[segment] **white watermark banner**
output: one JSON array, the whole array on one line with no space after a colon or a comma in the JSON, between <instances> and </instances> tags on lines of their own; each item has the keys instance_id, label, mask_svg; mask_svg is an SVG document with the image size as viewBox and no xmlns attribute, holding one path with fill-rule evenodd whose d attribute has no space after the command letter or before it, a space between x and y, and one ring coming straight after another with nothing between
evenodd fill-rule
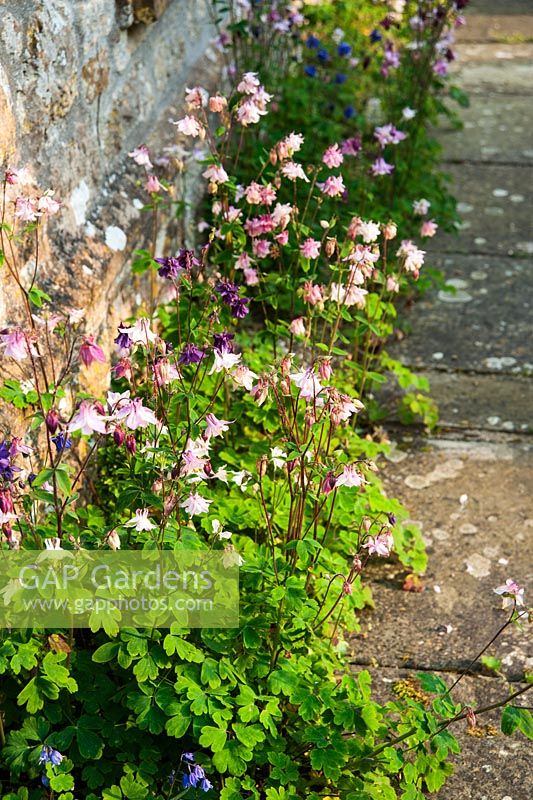
<instances>
[{"instance_id":1,"label":"white watermark banner","mask_svg":"<svg viewBox=\"0 0 533 800\"><path fill-rule=\"evenodd\" d=\"M172 626L222 628L239 626L239 568L229 560L226 553L196 550L161 551L157 550L127 551L46 550L42 551L0 551L0 627L9 628L61 627L98 629L102 627L168 627Z\"/></svg>"}]
</instances>

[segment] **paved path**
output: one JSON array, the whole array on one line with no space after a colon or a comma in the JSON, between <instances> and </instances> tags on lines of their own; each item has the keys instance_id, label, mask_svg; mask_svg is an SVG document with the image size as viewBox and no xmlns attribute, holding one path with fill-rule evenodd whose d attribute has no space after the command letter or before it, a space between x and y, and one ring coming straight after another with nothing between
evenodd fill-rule
<instances>
[{"instance_id":1,"label":"paved path","mask_svg":"<svg viewBox=\"0 0 533 800\"><path fill-rule=\"evenodd\" d=\"M453 176L463 222L458 236L440 236L428 261L442 269L456 293L434 293L417 304L411 317L412 333L395 350L400 359L428 377L441 411L441 429L435 438L418 442L412 432L405 431L384 472L386 490L403 501L424 532L430 560L422 594L402 591L405 572L399 565L377 566L373 579L376 609L365 616L361 635L354 640L354 665L371 665L377 691L387 698L394 679L424 669L438 670L453 679L490 638L503 621L499 600L491 590L510 576L528 588L530 604L533 591L532 543L533 539L533 257L533 0L475 0L469 7L467 28L462 30L456 79L471 97L471 107L462 113L463 131L442 130L447 172ZM456 759L456 771L439 795L439 800L530 800L533 781L529 744L523 737L468 736L463 726L456 726L464 751ZM520 681L526 669L533 670L533 651L527 633L512 629L491 652L503 658L503 668L512 681ZM481 703L505 695L505 685L497 678L481 671L462 681L462 700Z\"/></svg>"}]
</instances>

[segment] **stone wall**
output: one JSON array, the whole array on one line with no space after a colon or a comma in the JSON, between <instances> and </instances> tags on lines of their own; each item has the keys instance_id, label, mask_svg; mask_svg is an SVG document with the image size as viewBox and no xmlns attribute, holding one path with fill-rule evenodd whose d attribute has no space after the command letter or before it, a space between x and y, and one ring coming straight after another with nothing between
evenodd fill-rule
<instances>
[{"instance_id":1,"label":"stone wall","mask_svg":"<svg viewBox=\"0 0 533 800\"><path fill-rule=\"evenodd\" d=\"M63 204L61 212L48 223L42 248L44 288L63 304L87 309L88 328L98 331L100 340L109 347L116 323L135 307L136 299L129 268L132 250L147 244L149 219L138 208L148 197L138 182L143 172L126 154L143 142L157 152L172 143L175 129L168 123L181 109L184 87L216 75L216 59L208 46L214 35L209 16L210 0L0 0L0 163L27 167L39 190L53 188ZM4 274L0 288L0 325L15 321L19 302Z\"/></svg>"}]
</instances>

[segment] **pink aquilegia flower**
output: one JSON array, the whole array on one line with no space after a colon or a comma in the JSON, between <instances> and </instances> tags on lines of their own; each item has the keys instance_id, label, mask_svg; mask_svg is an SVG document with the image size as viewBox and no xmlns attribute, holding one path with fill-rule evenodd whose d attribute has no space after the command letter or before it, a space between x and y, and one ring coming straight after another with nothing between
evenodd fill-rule
<instances>
[{"instance_id":1,"label":"pink aquilegia flower","mask_svg":"<svg viewBox=\"0 0 533 800\"><path fill-rule=\"evenodd\" d=\"M73 432L78 430L84 435L90 435L95 432L103 434L107 433L106 422L107 418L100 413L94 403L85 400L82 401L76 414L68 425L68 431Z\"/></svg>"},{"instance_id":2,"label":"pink aquilegia flower","mask_svg":"<svg viewBox=\"0 0 533 800\"><path fill-rule=\"evenodd\" d=\"M345 465L341 474L336 479L336 486L358 487L365 483L364 478L355 465Z\"/></svg>"},{"instance_id":3,"label":"pink aquilegia flower","mask_svg":"<svg viewBox=\"0 0 533 800\"><path fill-rule=\"evenodd\" d=\"M320 254L321 242L312 238L307 238L300 247L300 251L305 258L314 259L318 258Z\"/></svg>"},{"instance_id":4,"label":"pink aquilegia flower","mask_svg":"<svg viewBox=\"0 0 533 800\"><path fill-rule=\"evenodd\" d=\"M162 186L157 176L150 174L152 175L148 175L147 179L144 186L145 190L150 193L156 193L160 192L163 187Z\"/></svg>"},{"instance_id":5,"label":"pink aquilegia flower","mask_svg":"<svg viewBox=\"0 0 533 800\"><path fill-rule=\"evenodd\" d=\"M259 273L255 268L249 267L244 269L244 273L245 281L246 285L250 286L254 286L259 284Z\"/></svg>"},{"instance_id":6,"label":"pink aquilegia flower","mask_svg":"<svg viewBox=\"0 0 533 800\"><path fill-rule=\"evenodd\" d=\"M23 222L33 222L38 219L39 213L36 208L37 202L35 199L20 196L16 198L15 205L15 216Z\"/></svg>"},{"instance_id":7,"label":"pink aquilegia flower","mask_svg":"<svg viewBox=\"0 0 533 800\"><path fill-rule=\"evenodd\" d=\"M381 176L390 174L394 169L394 165L387 163L382 157L376 159L371 166L371 171L374 176Z\"/></svg>"},{"instance_id":8,"label":"pink aquilegia flower","mask_svg":"<svg viewBox=\"0 0 533 800\"><path fill-rule=\"evenodd\" d=\"M303 299L311 305L314 306L324 302L324 293L322 287L314 284L310 281L305 281L303 289Z\"/></svg>"},{"instance_id":9,"label":"pink aquilegia flower","mask_svg":"<svg viewBox=\"0 0 533 800\"><path fill-rule=\"evenodd\" d=\"M502 608L505 608L524 605L524 588L519 586L513 579L507 579L504 585L498 587L493 591L497 594L503 596Z\"/></svg>"},{"instance_id":10,"label":"pink aquilegia flower","mask_svg":"<svg viewBox=\"0 0 533 800\"><path fill-rule=\"evenodd\" d=\"M371 555L375 554L381 557L389 557L394 545L393 537L389 530L381 533L376 537L369 537L363 545L363 547L367 548L370 556Z\"/></svg>"},{"instance_id":11,"label":"pink aquilegia flower","mask_svg":"<svg viewBox=\"0 0 533 800\"><path fill-rule=\"evenodd\" d=\"M286 177L293 181L300 179L309 182L309 178L307 177L301 164L297 163L293 161L288 161L283 164L281 170L282 174Z\"/></svg>"},{"instance_id":12,"label":"pink aquilegia flower","mask_svg":"<svg viewBox=\"0 0 533 800\"><path fill-rule=\"evenodd\" d=\"M226 171L221 165L212 164L207 167L207 169L201 174L206 178L213 183L224 183L228 181L229 177Z\"/></svg>"},{"instance_id":13,"label":"pink aquilegia flower","mask_svg":"<svg viewBox=\"0 0 533 800\"><path fill-rule=\"evenodd\" d=\"M125 333L133 344L147 345L155 342L158 337L150 328L150 322L148 318L142 317L135 321L134 326L120 326L118 329L119 333Z\"/></svg>"},{"instance_id":14,"label":"pink aquilegia flower","mask_svg":"<svg viewBox=\"0 0 533 800\"><path fill-rule=\"evenodd\" d=\"M209 98L209 110L214 113L219 113L223 111L227 108L228 100L223 96L219 95L215 95Z\"/></svg>"},{"instance_id":15,"label":"pink aquilegia flower","mask_svg":"<svg viewBox=\"0 0 533 800\"><path fill-rule=\"evenodd\" d=\"M37 201L37 208L40 213L43 213L48 216L52 216L58 213L61 206L61 203L53 198L54 192L51 190L47 190Z\"/></svg>"},{"instance_id":16,"label":"pink aquilegia flower","mask_svg":"<svg viewBox=\"0 0 533 800\"><path fill-rule=\"evenodd\" d=\"M422 224L420 230L420 236L424 238L430 238L434 236L437 231L438 227L434 220L425 220Z\"/></svg>"},{"instance_id":17,"label":"pink aquilegia flower","mask_svg":"<svg viewBox=\"0 0 533 800\"><path fill-rule=\"evenodd\" d=\"M409 272L413 273L415 277L418 277L419 272L424 262L425 251L421 250L410 240L402 240L401 245L396 254L398 256L404 258L404 268Z\"/></svg>"},{"instance_id":18,"label":"pink aquilegia flower","mask_svg":"<svg viewBox=\"0 0 533 800\"><path fill-rule=\"evenodd\" d=\"M208 413L206 416L206 433L208 438L220 436L229 429L229 425L234 423L232 421L222 420L217 418L214 414Z\"/></svg>"},{"instance_id":19,"label":"pink aquilegia flower","mask_svg":"<svg viewBox=\"0 0 533 800\"><path fill-rule=\"evenodd\" d=\"M413 201L413 210L416 215L423 216L428 213L431 204L426 198L421 198L421 199Z\"/></svg>"},{"instance_id":20,"label":"pink aquilegia flower","mask_svg":"<svg viewBox=\"0 0 533 800\"><path fill-rule=\"evenodd\" d=\"M341 195L346 191L342 176L329 176L326 180L322 186L322 192L328 196L333 197L337 197Z\"/></svg>"},{"instance_id":21,"label":"pink aquilegia flower","mask_svg":"<svg viewBox=\"0 0 533 800\"><path fill-rule=\"evenodd\" d=\"M295 385L299 390L300 397L304 399L313 399L318 396L322 389L321 383L318 378L310 368L297 373L293 373L289 376Z\"/></svg>"},{"instance_id":22,"label":"pink aquilegia flower","mask_svg":"<svg viewBox=\"0 0 533 800\"><path fill-rule=\"evenodd\" d=\"M201 123L194 117L190 115L186 115L185 117L174 122L173 123L181 134L186 136L197 137L203 134L204 129Z\"/></svg>"},{"instance_id":23,"label":"pink aquilegia flower","mask_svg":"<svg viewBox=\"0 0 533 800\"><path fill-rule=\"evenodd\" d=\"M338 144L334 144L325 151L323 155L322 160L325 165L330 168L336 168L340 166L344 161L344 157L340 149Z\"/></svg>"},{"instance_id":24,"label":"pink aquilegia flower","mask_svg":"<svg viewBox=\"0 0 533 800\"><path fill-rule=\"evenodd\" d=\"M127 428L134 431L138 428L145 428L152 424L158 424L157 418L152 410L144 406L141 398L135 398L120 407L115 413L115 417L124 421Z\"/></svg>"},{"instance_id":25,"label":"pink aquilegia flower","mask_svg":"<svg viewBox=\"0 0 533 800\"><path fill-rule=\"evenodd\" d=\"M253 72L249 72L244 74L241 80L237 86L237 91L244 94L254 95L257 91L260 86L260 82L257 77L257 73Z\"/></svg>"},{"instance_id":26,"label":"pink aquilegia flower","mask_svg":"<svg viewBox=\"0 0 533 800\"><path fill-rule=\"evenodd\" d=\"M147 169L153 168L150 159L149 151L146 145L143 144L128 154L139 166L143 166Z\"/></svg>"},{"instance_id":27,"label":"pink aquilegia flower","mask_svg":"<svg viewBox=\"0 0 533 800\"><path fill-rule=\"evenodd\" d=\"M196 86L191 89L186 88L185 100L189 109L200 109L206 106L208 101L208 94L207 90L200 86Z\"/></svg>"},{"instance_id":28,"label":"pink aquilegia flower","mask_svg":"<svg viewBox=\"0 0 533 800\"><path fill-rule=\"evenodd\" d=\"M294 335L306 335L305 321L303 317L298 317L291 322L289 326L289 331Z\"/></svg>"},{"instance_id":29,"label":"pink aquilegia flower","mask_svg":"<svg viewBox=\"0 0 533 800\"><path fill-rule=\"evenodd\" d=\"M199 514L207 513L210 505L212 501L203 497L198 493L190 493L186 500L179 505L185 509L187 513L191 516Z\"/></svg>"},{"instance_id":30,"label":"pink aquilegia flower","mask_svg":"<svg viewBox=\"0 0 533 800\"><path fill-rule=\"evenodd\" d=\"M149 514L149 509L136 509L135 514L128 522L124 523L124 527L131 527L138 531L148 531L156 528L157 526L148 518Z\"/></svg>"},{"instance_id":31,"label":"pink aquilegia flower","mask_svg":"<svg viewBox=\"0 0 533 800\"><path fill-rule=\"evenodd\" d=\"M105 363L106 359L105 355L101 347L95 343L95 337L91 335L85 338L80 348L79 352L80 358L83 364L88 368L93 362Z\"/></svg>"},{"instance_id":32,"label":"pink aquilegia flower","mask_svg":"<svg viewBox=\"0 0 533 800\"><path fill-rule=\"evenodd\" d=\"M8 332L0 333L0 347L4 347L4 356L12 358L17 361L25 360L29 355L38 356L37 352L23 331L19 330L15 330Z\"/></svg>"}]
</instances>

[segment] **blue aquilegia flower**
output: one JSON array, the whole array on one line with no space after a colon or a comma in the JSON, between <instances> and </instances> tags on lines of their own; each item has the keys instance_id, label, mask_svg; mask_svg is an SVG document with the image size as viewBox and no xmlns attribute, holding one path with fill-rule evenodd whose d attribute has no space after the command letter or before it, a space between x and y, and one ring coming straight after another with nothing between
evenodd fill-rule
<instances>
[{"instance_id":1,"label":"blue aquilegia flower","mask_svg":"<svg viewBox=\"0 0 533 800\"><path fill-rule=\"evenodd\" d=\"M50 764L54 766L58 766L62 761L64 757L60 752L53 748L47 745L43 745L39 758L39 764L43 765Z\"/></svg>"},{"instance_id":2,"label":"blue aquilegia flower","mask_svg":"<svg viewBox=\"0 0 533 800\"><path fill-rule=\"evenodd\" d=\"M315 77L317 73L317 68L313 65L306 65L304 68L304 73L309 77Z\"/></svg>"},{"instance_id":3,"label":"blue aquilegia flower","mask_svg":"<svg viewBox=\"0 0 533 800\"><path fill-rule=\"evenodd\" d=\"M60 432L51 438L56 448L58 453L59 453L72 447L72 441L65 432Z\"/></svg>"},{"instance_id":4,"label":"blue aquilegia flower","mask_svg":"<svg viewBox=\"0 0 533 800\"><path fill-rule=\"evenodd\" d=\"M188 752L182 754L181 760L184 767L184 772L181 780L183 788L196 788L206 792L210 790L213 785L206 776L203 768L195 762L193 753Z\"/></svg>"},{"instance_id":5,"label":"blue aquilegia flower","mask_svg":"<svg viewBox=\"0 0 533 800\"><path fill-rule=\"evenodd\" d=\"M338 46L337 51L340 56L346 56L350 55L352 51L352 47L347 43L345 42L341 42Z\"/></svg>"}]
</instances>

